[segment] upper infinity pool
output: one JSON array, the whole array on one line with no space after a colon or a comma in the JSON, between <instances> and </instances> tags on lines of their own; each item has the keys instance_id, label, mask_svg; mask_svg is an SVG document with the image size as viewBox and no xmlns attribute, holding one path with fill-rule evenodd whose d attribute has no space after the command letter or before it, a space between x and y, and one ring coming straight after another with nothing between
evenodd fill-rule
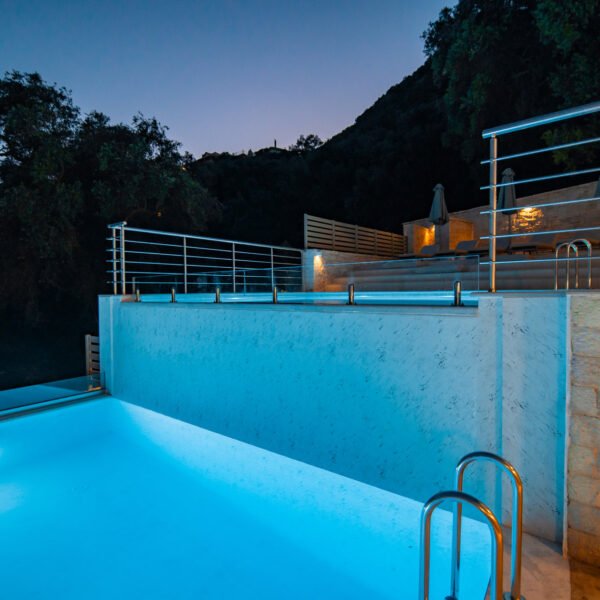
<instances>
[{"instance_id":1,"label":"upper infinity pool","mask_svg":"<svg viewBox=\"0 0 600 600\"><path fill-rule=\"evenodd\" d=\"M420 503L108 397L0 422L0 563L2 567L2 598L19 599L235 599L417 599ZM464 520L462 599L483 599L489 577L489 536L485 524ZM434 520L432 551L433 574L432 598L444 598L448 592L451 515L440 511Z\"/></svg>"}]
</instances>

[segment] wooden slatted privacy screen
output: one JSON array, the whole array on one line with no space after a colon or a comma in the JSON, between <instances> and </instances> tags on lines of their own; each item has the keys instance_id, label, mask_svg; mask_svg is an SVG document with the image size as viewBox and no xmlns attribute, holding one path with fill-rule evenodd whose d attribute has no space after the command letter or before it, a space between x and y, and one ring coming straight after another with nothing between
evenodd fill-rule
<instances>
[{"instance_id":1,"label":"wooden slatted privacy screen","mask_svg":"<svg viewBox=\"0 0 600 600\"><path fill-rule=\"evenodd\" d=\"M304 214L304 242L305 248L312 248L384 256L397 256L406 253L406 237L399 234L345 223Z\"/></svg>"},{"instance_id":2,"label":"wooden slatted privacy screen","mask_svg":"<svg viewBox=\"0 0 600 600\"><path fill-rule=\"evenodd\" d=\"M99 344L99 340L98 336L94 336L86 333L85 338L86 375L92 375L100 373Z\"/></svg>"}]
</instances>

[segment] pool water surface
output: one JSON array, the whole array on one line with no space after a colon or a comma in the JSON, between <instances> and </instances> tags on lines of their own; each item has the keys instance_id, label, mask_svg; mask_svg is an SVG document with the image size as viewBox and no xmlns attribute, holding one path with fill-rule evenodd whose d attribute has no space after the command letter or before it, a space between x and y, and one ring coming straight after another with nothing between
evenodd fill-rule
<instances>
[{"instance_id":1,"label":"pool water surface","mask_svg":"<svg viewBox=\"0 0 600 600\"><path fill-rule=\"evenodd\" d=\"M0 563L2 571L2 596L11 599L213 599L244 598L277 599L417 599L418 582L418 535L421 503L111 398L102 398L0 422ZM483 599L489 576L489 536L486 525L467 519L464 524L461 600ZM448 591L451 515L441 510L434 519L432 557L432 598L444 598Z\"/></svg>"}]
</instances>

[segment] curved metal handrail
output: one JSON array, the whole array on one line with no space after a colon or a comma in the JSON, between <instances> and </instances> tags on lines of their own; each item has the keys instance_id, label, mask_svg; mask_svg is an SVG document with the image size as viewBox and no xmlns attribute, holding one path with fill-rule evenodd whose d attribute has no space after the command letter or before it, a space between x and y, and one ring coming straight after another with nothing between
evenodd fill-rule
<instances>
[{"instance_id":1,"label":"curved metal handrail","mask_svg":"<svg viewBox=\"0 0 600 600\"><path fill-rule=\"evenodd\" d=\"M579 238L571 241L570 243L576 247L580 244L586 248L587 254L587 288L591 290L592 284L592 253L593 255L592 245L587 239L583 238ZM578 261L576 261L576 288L580 287L579 286L579 280Z\"/></svg>"},{"instance_id":2,"label":"curved metal handrail","mask_svg":"<svg viewBox=\"0 0 600 600\"><path fill-rule=\"evenodd\" d=\"M511 551L511 587L509 596L510 600L521 600L522 530L523 496L523 487L521 478L518 472L511 463L499 456L489 452L478 451L468 454L461 459L457 465L455 479L456 490L462 493L464 478L464 474L467 467L474 462L481 461L491 462L500 467L508 474L511 479L513 493L512 498L513 508L512 512ZM451 598L458 598L460 559L461 531L462 505L456 504L453 525L453 536L452 559L453 563L451 585Z\"/></svg>"},{"instance_id":3,"label":"curved metal handrail","mask_svg":"<svg viewBox=\"0 0 600 600\"><path fill-rule=\"evenodd\" d=\"M570 285L570 253L572 249L575 254L576 260L576 288L578 284L578 247L572 242L564 242L556 246L555 251L555 282L554 289L558 291L558 272L559 268L558 261L560 252L563 248L567 248L566 273L566 282L565 289L569 289Z\"/></svg>"},{"instance_id":4,"label":"curved metal handrail","mask_svg":"<svg viewBox=\"0 0 600 600\"><path fill-rule=\"evenodd\" d=\"M503 552L503 540L501 527L493 512L483 503L471 495L458 491L446 491L434 495L424 505L421 516L420 551L420 567L419 600L430 600L429 591L430 567L430 547L431 521L433 513L444 501L451 500L455 502L457 506L468 504L477 509L488 522L492 539L492 558L491 589L490 600L502 600ZM447 600L455 599L451 596Z\"/></svg>"}]
</instances>

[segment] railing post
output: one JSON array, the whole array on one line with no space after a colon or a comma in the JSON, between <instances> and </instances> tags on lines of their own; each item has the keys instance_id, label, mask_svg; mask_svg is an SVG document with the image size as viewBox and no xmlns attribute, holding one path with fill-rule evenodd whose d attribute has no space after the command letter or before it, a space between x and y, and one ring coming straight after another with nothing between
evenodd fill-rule
<instances>
[{"instance_id":1,"label":"railing post","mask_svg":"<svg viewBox=\"0 0 600 600\"><path fill-rule=\"evenodd\" d=\"M274 274L274 260L273 249L271 246L270 252L270 256L271 282L271 286L273 289L275 285Z\"/></svg>"},{"instance_id":2,"label":"railing post","mask_svg":"<svg viewBox=\"0 0 600 600\"><path fill-rule=\"evenodd\" d=\"M454 294L453 305L459 307L457 306L462 306L462 284L460 280L455 280L454 283L453 290Z\"/></svg>"},{"instance_id":3,"label":"railing post","mask_svg":"<svg viewBox=\"0 0 600 600\"><path fill-rule=\"evenodd\" d=\"M236 293L236 264L235 251L236 247L235 243L232 243L232 273L233 289L233 293Z\"/></svg>"},{"instance_id":4,"label":"railing post","mask_svg":"<svg viewBox=\"0 0 600 600\"><path fill-rule=\"evenodd\" d=\"M347 288L348 292L348 305L355 305L355 287L353 283L350 283Z\"/></svg>"},{"instance_id":5,"label":"railing post","mask_svg":"<svg viewBox=\"0 0 600 600\"><path fill-rule=\"evenodd\" d=\"M121 289L122 295L126 295L126 269L125 246L125 231L126 223L127 222L123 221L120 226L120 254L121 276Z\"/></svg>"},{"instance_id":6,"label":"railing post","mask_svg":"<svg viewBox=\"0 0 600 600\"><path fill-rule=\"evenodd\" d=\"M497 215L496 211L497 207L497 159L498 147L496 135L492 135L490 139L490 167L489 176L490 180L489 199L490 208L489 223L489 291L495 294L496 290L496 251Z\"/></svg>"},{"instance_id":7,"label":"railing post","mask_svg":"<svg viewBox=\"0 0 600 600\"><path fill-rule=\"evenodd\" d=\"M113 295L117 295L118 291L117 266L117 255L116 234L116 230L113 226L112 231L112 259L113 281Z\"/></svg>"},{"instance_id":8,"label":"railing post","mask_svg":"<svg viewBox=\"0 0 600 600\"><path fill-rule=\"evenodd\" d=\"M184 294L187 294L188 290L188 284L187 261L187 239L184 235L183 240L183 256L184 278Z\"/></svg>"}]
</instances>

